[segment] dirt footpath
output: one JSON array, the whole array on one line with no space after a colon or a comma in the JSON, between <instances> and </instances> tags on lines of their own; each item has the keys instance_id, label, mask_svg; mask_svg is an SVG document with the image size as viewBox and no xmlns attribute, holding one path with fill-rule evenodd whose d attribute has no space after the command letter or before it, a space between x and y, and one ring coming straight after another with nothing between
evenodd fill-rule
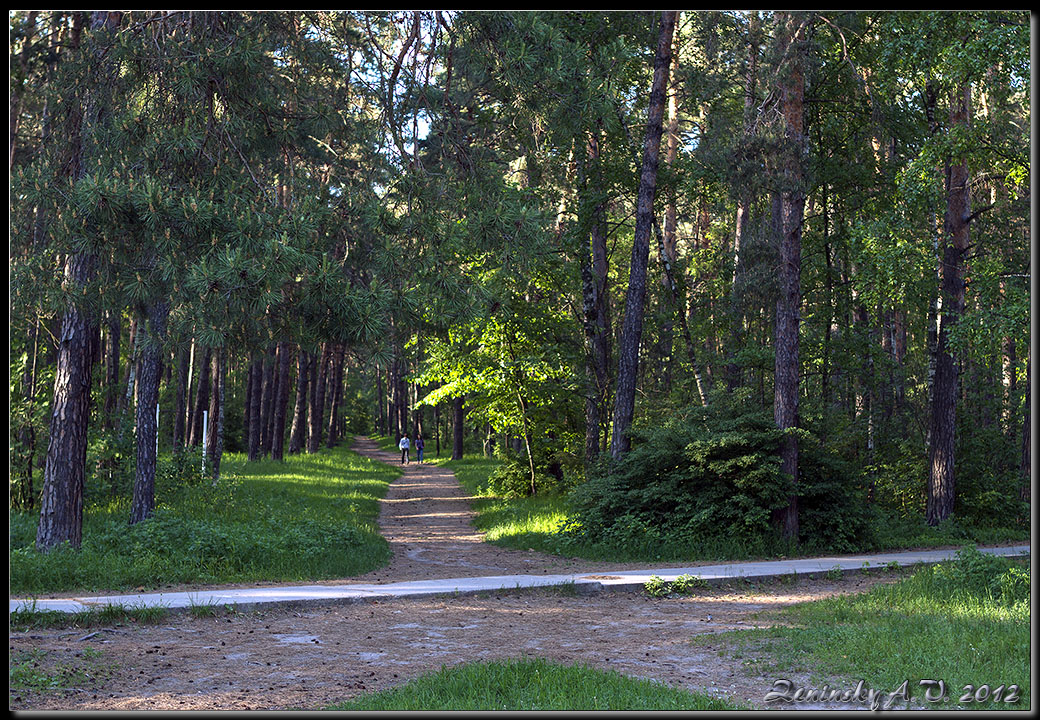
<instances>
[{"instance_id":1,"label":"dirt footpath","mask_svg":"<svg viewBox=\"0 0 1040 720\"><path fill-rule=\"evenodd\" d=\"M758 612L796 602L863 590L894 577L854 575L838 581L802 579L795 584L741 585L700 590L690 597L655 599L636 592L607 592L581 596L568 588L364 602L294 610L282 608L201 618L177 612L153 627L129 624L104 628L41 630L9 634L10 663L63 676L62 689L10 692L10 710L316 709L370 691L384 689L450 664L536 656L563 663L582 663L691 690L706 691L760 707L774 679L748 676L743 661L717 652L718 645L689 642L693 636L759 626ZM471 525L468 501L449 470L412 464L388 492L379 521L395 552L388 568L340 582L381 582L512 573L557 573L620 569L631 566L570 560L485 545ZM399 461L362 438L355 446L361 452L390 462Z\"/></svg>"}]
</instances>

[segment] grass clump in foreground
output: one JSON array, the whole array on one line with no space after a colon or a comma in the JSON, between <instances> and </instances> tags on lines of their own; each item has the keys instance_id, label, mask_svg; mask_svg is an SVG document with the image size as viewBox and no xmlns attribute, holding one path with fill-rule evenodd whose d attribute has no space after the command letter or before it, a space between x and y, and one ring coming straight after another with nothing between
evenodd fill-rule
<instances>
[{"instance_id":1,"label":"grass clump in foreground","mask_svg":"<svg viewBox=\"0 0 1040 720\"><path fill-rule=\"evenodd\" d=\"M648 680L627 677L615 671L603 671L585 666L567 666L540 659L514 659L484 663L473 663L447 668L415 679L402 686L366 695L326 708L333 710L367 711L506 710L524 711L545 710L723 710L743 709L724 700L661 685Z\"/></svg>"},{"instance_id":2,"label":"grass clump in foreground","mask_svg":"<svg viewBox=\"0 0 1040 720\"><path fill-rule=\"evenodd\" d=\"M59 548L42 555L33 548L38 514L10 512L10 594L25 594L67 591L114 591L157 588L164 585L266 581L292 581L355 576L387 563L390 547L377 531L379 501L398 471L341 447L312 454L290 456L283 462L265 460L249 463L243 454L225 454L221 479L216 487L187 462L177 466L165 457L163 472L157 473L156 510L151 519L128 527L129 494L88 493L81 549Z\"/></svg>"},{"instance_id":3,"label":"grass clump in foreground","mask_svg":"<svg viewBox=\"0 0 1040 720\"><path fill-rule=\"evenodd\" d=\"M808 671L814 687L854 688L861 679L866 687L888 694L897 691L904 682L913 702L937 709L1030 710L1030 570L1026 560L999 558L966 546L954 561L924 568L897 584L877 587L862 595L836 597L792 606L779 613L780 626L711 636L711 643L722 641L756 673L777 679ZM948 699L936 703L927 702L921 680L944 681ZM994 690L1003 685L1000 701L994 701ZM902 704L901 692L894 706Z\"/></svg>"},{"instance_id":4,"label":"grass clump in foreground","mask_svg":"<svg viewBox=\"0 0 1040 720\"><path fill-rule=\"evenodd\" d=\"M62 627L86 627L137 623L142 624L155 624L166 619L169 614L169 609L162 606L131 606L120 604L110 604L77 612L67 612L55 610L38 609L33 599L10 612L10 629L16 631Z\"/></svg>"}]
</instances>

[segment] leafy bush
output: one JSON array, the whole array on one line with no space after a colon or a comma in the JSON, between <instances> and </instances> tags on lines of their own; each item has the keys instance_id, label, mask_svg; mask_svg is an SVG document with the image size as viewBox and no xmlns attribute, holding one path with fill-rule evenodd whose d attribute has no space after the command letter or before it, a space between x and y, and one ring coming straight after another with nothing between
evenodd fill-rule
<instances>
[{"instance_id":1,"label":"leafy bush","mask_svg":"<svg viewBox=\"0 0 1040 720\"><path fill-rule=\"evenodd\" d=\"M760 412L734 412L721 405L690 409L651 428L642 428L633 434L632 450L612 465L605 459L571 495L575 513L564 533L582 536L585 541L618 543L684 539L691 541L729 538L762 553L781 544L771 521L773 511L785 506L794 484L780 470L778 451L781 434L770 415ZM869 543L870 516L859 476L807 432L799 431L800 477L797 489L800 513L800 541L810 548L849 552Z\"/></svg>"},{"instance_id":2,"label":"leafy bush","mask_svg":"<svg viewBox=\"0 0 1040 720\"><path fill-rule=\"evenodd\" d=\"M952 596L969 595L975 597L990 597L995 601L1005 605L1012 605L1019 602L1028 602L1030 594L1030 569L1011 565L1008 559L980 552L974 545L964 547L957 552L956 560L936 566L934 572L935 579L946 593Z\"/></svg>"},{"instance_id":3,"label":"leafy bush","mask_svg":"<svg viewBox=\"0 0 1040 720\"><path fill-rule=\"evenodd\" d=\"M957 433L955 516L974 527L1028 527L1029 505L1019 499L1019 491L1023 481L1019 471L1021 448L1017 439L1009 440L998 424L986 426L969 420L964 413L958 424Z\"/></svg>"},{"instance_id":4,"label":"leafy bush","mask_svg":"<svg viewBox=\"0 0 1040 720\"><path fill-rule=\"evenodd\" d=\"M527 497L531 495L565 491L570 489L570 483L557 462L554 473L554 455L543 449L536 449L534 453L535 477L533 492L532 488L530 466L525 454L508 450L498 451L502 461L488 478L487 489L488 494L506 498Z\"/></svg>"}]
</instances>

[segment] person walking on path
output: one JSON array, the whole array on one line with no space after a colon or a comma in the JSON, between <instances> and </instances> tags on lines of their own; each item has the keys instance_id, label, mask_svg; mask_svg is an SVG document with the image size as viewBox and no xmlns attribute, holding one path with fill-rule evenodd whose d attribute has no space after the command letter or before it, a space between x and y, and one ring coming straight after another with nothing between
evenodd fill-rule
<instances>
[{"instance_id":1,"label":"person walking on path","mask_svg":"<svg viewBox=\"0 0 1040 720\"><path fill-rule=\"evenodd\" d=\"M403 435L399 442L399 448L402 452L401 460L402 464L408 464L410 443L409 439L407 435Z\"/></svg>"},{"instance_id":2,"label":"person walking on path","mask_svg":"<svg viewBox=\"0 0 1040 720\"><path fill-rule=\"evenodd\" d=\"M418 463L422 463L423 461L424 442L420 433L416 438L415 445L417 452L417 459Z\"/></svg>"}]
</instances>

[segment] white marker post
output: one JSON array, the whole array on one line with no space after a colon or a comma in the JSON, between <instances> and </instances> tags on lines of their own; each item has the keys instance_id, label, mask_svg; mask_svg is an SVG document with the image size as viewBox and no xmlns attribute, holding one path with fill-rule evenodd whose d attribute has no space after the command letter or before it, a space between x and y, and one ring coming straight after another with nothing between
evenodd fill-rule
<instances>
[{"instance_id":1,"label":"white marker post","mask_svg":"<svg viewBox=\"0 0 1040 720\"><path fill-rule=\"evenodd\" d=\"M204 410L203 413L203 446L202 469L203 474L205 474L206 468L206 457L208 453L208 411Z\"/></svg>"},{"instance_id":2,"label":"white marker post","mask_svg":"<svg viewBox=\"0 0 1040 720\"><path fill-rule=\"evenodd\" d=\"M157 402L156 409L156 460L158 460L159 448L159 416L160 414L159 409L159 405Z\"/></svg>"}]
</instances>

